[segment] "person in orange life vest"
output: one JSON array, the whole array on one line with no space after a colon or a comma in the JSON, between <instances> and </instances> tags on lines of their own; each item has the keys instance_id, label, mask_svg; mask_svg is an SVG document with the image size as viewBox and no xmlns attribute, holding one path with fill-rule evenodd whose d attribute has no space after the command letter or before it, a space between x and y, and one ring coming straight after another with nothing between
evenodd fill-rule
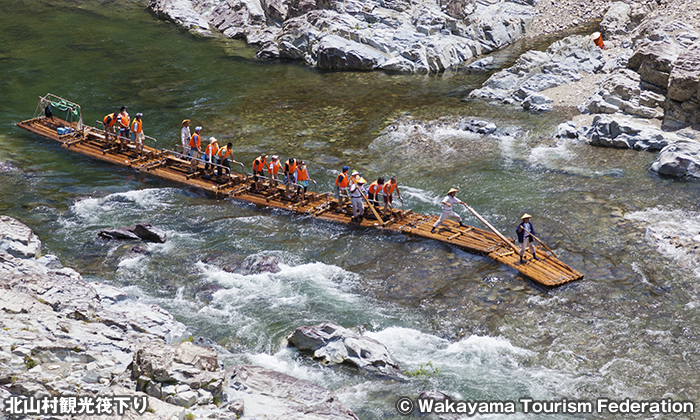
<instances>
[{"instance_id":1,"label":"person in orange life vest","mask_svg":"<svg viewBox=\"0 0 700 420\"><path fill-rule=\"evenodd\" d=\"M448 192L447 196L442 200L442 214L433 226L430 233L435 233L435 229L443 222L448 218L452 218L458 221L461 227L465 227L460 216L455 212L453 206L456 204L465 204L455 196L459 190L456 188L451 188Z\"/></svg>"},{"instance_id":2,"label":"person in orange life vest","mask_svg":"<svg viewBox=\"0 0 700 420\"><path fill-rule=\"evenodd\" d=\"M219 150L218 141L215 137L210 137L208 146L205 149L203 159L206 163L205 164L205 175L211 166L212 170L216 167L214 165L216 162L217 155Z\"/></svg>"},{"instance_id":3,"label":"person in orange life vest","mask_svg":"<svg viewBox=\"0 0 700 420\"><path fill-rule=\"evenodd\" d=\"M130 118L125 106L120 107L120 112L117 117L117 121L119 129L119 135L121 142L121 150L124 151L125 142L128 142L130 139Z\"/></svg>"},{"instance_id":4,"label":"person in orange life vest","mask_svg":"<svg viewBox=\"0 0 700 420\"><path fill-rule=\"evenodd\" d=\"M118 112L113 112L115 113L108 114L103 118L104 130L104 134L106 142L110 145L112 144L111 138L116 138L115 124L117 120Z\"/></svg>"},{"instance_id":5,"label":"person in orange life vest","mask_svg":"<svg viewBox=\"0 0 700 420\"><path fill-rule=\"evenodd\" d=\"M201 145L201 135L202 127L198 125L195 129L195 133L190 137L189 144L190 149L189 154L191 161L191 171L193 171L196 166L202 152Z\"/></svg>"},{"instance_id":6,"label":"person in orange life vest","mask_svg":"<svg viewBox=\"0 0 700 420\"><path fill-rule=\"evenodd\" d=\"M289 190L291 185L296 183L296 176L297 162L295 158L289 158L284 165L284 183L286 187L286 195L288 199L290 198L289 194Z\"/></svg>"},{"instance_id":7,"label":"person in orange life vest","mask_svg":"<svg viewBox=\"0 0 700 420\"><path fill-rule=\"evenodd\" d=\"M222 172L222 167L227 167L226 171L230 176L231 170L230 163L240 163L233 159L232 144L231 142L228 142L226 146L218 150L217 156L219 160L219 165L220 165L217 169L217 176L221 176Z\"/></svg>"},{"instance_id":8,"label":"person in orange life vest","mask_svg":"<svg viewBox=\"0 0 700 420\"><path fill-rule=\"evenodd\" d=\"M255 191L261 190L262 186L259 181L260 177L264 177L263 171L265 167L267 162L266 163L267 156L266 154L262 154L254 160L252 165L253 169L253 180L255 183Z\"/></svg>"},{"instance_id":9,"label":"person in orange life vest","mask_svg":"<svg viewBox=\"0 0 700 420\"><path fill-rule=\"evenodd\" d=\"M144 145L145 135L143 132L142 113L137 113L131 127L132 131L134 134L134 139L136 144L139 149L139 154L142 154Z\"/></svg>"},{"instance_id":10,"label":"person in orange life vest","mask_svg":"<svg viewBox=\"0 0 700 420\"><path fill-rule=\"evenodd\" d=\"M296 178L298 184L303 188L302 195L303 196L306 194L308 185L310 178L308 172L307 167L304 161L300 160L297 167L296 172L295 178Z\"/></svg>"},{"instance_id":11,"label":"person in orange life vest","mask_svg":"<svg viewBox=\"0 0 700 420\"><path fill-rule=\"evenodd\" d=\"M342 212L342 207L344 206L346 198L350 195L348 193L349 177L348 172L350 168L347 166L343 166L342 171L336 178L335 184L336 186L336 195L338 202L338 210Z\"/></svg>"},{"instance_id":12,"label":"person in orange life vest","mask_svg":"<svg viewBox=\"0 0 700 420\"><path fill-rule=\"evenodd\" d=\"M386 213L387 209L393 210L393 195L394 189L400 199L401 197L400 192L398 188L397 180L396 176L392 176L389 182L385 183L382 192L383 197L384 201L384 207L383 211Z\"/></svg>"},{"instance_id":13,"label":"person in orange life vest","mask_svg":"<svg viewBox=\"0 0 700 420\"><path fill-rule=\"evenodd\" d=\"M183 151L183 155L189 155L190 148L189 147L189 143L191 136L190 128L189 123L190 125L190 119L184 119L181 124L182 125L181 132L181 140Z\"/></svg>"},{"instance_id":14,"label":"person in orange life vest","mask_svg":"<svg viewBox=\"0 0 700 420\"><path fill-rule=\"evenodd\" d=\"M380 193L383 188L385 181L383 177L379 177L376 181L372 182L368 188L368 201L374 206L379 205L378 198Z\"/></svg>"},{"instance_id":15,"label":"person in orange life vest","mask_svg":"<svg viewBox=\"0 0 700 420\"><path fill-rule=\"evenodd\" d=\"M279 160L278 155L273 155L267 169L270 180L270 187L276 187L276 178L280 168L280 164Z\"/></svg>"},{"instance_id":16,"label":"person in orange life vest","mask_svg":"<svg viewBox=\"0 0 700 420\"><path fill-rule=\"evenodd\" d=\"M536 250L533 241L533 235L536 235L534 228L530 221L531 215L525 213L521 218L522 221L515 232L518 236L518 241L522 244L520 254L520 262L523 263L524 261L524 253L527 247L533 255L533 259L538 260L540 259L536 256Z\"/></svg>"}]
</instances>

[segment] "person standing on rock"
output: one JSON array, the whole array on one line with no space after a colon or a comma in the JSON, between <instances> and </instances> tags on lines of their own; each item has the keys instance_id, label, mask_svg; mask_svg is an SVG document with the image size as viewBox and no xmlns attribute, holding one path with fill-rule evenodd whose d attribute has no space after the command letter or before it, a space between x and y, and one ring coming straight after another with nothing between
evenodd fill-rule
<instances>
[{"instance_id":1,"label":"person standing on rock","mask_svg":"<svg viewBox=\"0 0 700 420\"><path fill-rule=\"evenodd\" d=\"M531 215L525 213L521 218L521 222L516 231L516 233L518 236L518 241L522 244L520 254L520 262L523 263L524 261L524 255L526 248L529 248L535 260L540 260L536 255L536 249L535 249L533 236L536 235L533 225L530 221Z\"/></svg>"},{"instance_id":2,"label":"person standing on rock","mask_svg":"<svg viewBox=\"0 0 700 420\"><path fill-rule=\"evenodd\" d=\"M361 222L364 214L363 196L364 190L365 179L358 173L355 181L350 184L349 190L351 199L352 209L353 214L352 221Z\"/></svg>"},{"instance_id":3,"label":"person standing on rock","mask_svg":"<svg viewBox=\"0 0 700 420\"><path fill-rule=\"evenodd\" d=\"M466 206L467 205L457 198L456 199L456 194L459 190L456 188L451 188L448 192L447 196L441 201L442 207L442 214L433 226L430 233L435 233L436 228L448 218L452 218L458 221L461 227L467 227L462 222L461 217L455 212L453 208L455 204L462 204Z\"/></svg>"},{"instance_id":4,"label":"person standing on rock","mask_svg":"<svg viewBox=\"0 0 700 420\"><path fill-rule=\"evenodd\" d=\"M189 141L191 137L190 126L190 119L184 119L181 124L182 128L181 129L181 140L183 152L181 153L184 155L189 155L190 148L189 147Z\"/></svg>"}]
</instances>

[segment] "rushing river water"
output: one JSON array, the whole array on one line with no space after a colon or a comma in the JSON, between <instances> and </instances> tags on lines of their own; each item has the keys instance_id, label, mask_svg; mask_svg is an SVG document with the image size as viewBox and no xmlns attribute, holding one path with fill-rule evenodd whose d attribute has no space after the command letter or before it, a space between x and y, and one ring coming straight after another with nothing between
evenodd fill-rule
<instances>
[{"instance_id":1,"label":"rushing river water","mask_svg":"<svg viewBox=\"0 0 700 420\"><path fill-rule=\"evenodd\" d=\"M44 243L44 253L53 253L88 279L125 287L135 299L164 306L195 334L215 340L234 354L227 363L255 363L329 387L363 419L399 418L393 404L400 397L436 389L463 400L594 400L598 398L648 400L667 398L700 402L699 309L700 184L663 179L649 171L653 153L594 148L582 142L552 140L552 130L569 116L565 110L541 115L461 99L487 77L456 72L439 76L319 72L295 63L257 61L253 51L238 41L196 38L171 24L158 21L139 3L0 0L0 213L16 217L34 229ZM248 164L262 151L304 158L321 191L331 190L333 176L344 163L363 172L367 179L397 173L407 208L437 214L439 201L451 186L462 187L458 196L511 237L523 211L533 214L534 227L562 259L586 276L583 280L548 291L490 260L430 241L333 224L205 195L200 192L78 155L13 126L34 114L37 96L51 92L81 104L88 125L124 104L132 115L143 111L145 132L169 147L178 142L180 120L190 118L209 135L235 143L236 158ZM282 340L298 326L328 321L363 329L386 346L404 371L427 373L399 383L340 368L322 366L285 347ZM96 239L100 228L124 226L146 221L167 231L167 243L135 246ZM442 117L451 119L472 117L494 122L502 129L497 136L479 136L439 124ZM399 141L416 129L437 145L440 158L406 149ZM281 271L256 273L237 268L276 260ZM607 413L559 414L547 418L628 418ZM505 64L528 46L517 46L497 57ZM638 418L700 418L697 414L644 415ZM518 413L487 418L537 418L518 407ZM462 211L471 225L479 223Z\"/></svg>"}]
</instances>

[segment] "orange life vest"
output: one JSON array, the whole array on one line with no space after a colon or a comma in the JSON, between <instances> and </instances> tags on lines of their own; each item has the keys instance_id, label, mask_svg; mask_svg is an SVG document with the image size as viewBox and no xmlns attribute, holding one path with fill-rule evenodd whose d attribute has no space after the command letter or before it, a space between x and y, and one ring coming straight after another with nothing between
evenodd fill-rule
<instances>
[{"instance_id":1,"label":"orange life vest","mask_svg":"<svg viewBox=\"0 0 700 420\"><path fill-rule=\"evenodd\" d=\"M117 117L116 113L113 113L106 115L103 120L105 126L110 126L110 127L114 125L116 121Z\"/></svg>"},{"instance_id":2,"label":"orange life vest","mask_svg":"<svg viewBox=\"0 0 700 420\"><path fill-rule=\"evenodd\" d=\"M197 148L197 149L201 147L201 136L197 133L196 133L192 135L190 139L189 146L192 148Z\"/></svg>"},{"instance_id":3,"label":"orange life vest","mask_svg":"<svg viewBox=\"0 0 700 420\"><path fill-rule=\"evenodd\" d=\"M378 181L373 181L368 188L368 192L374 195L376 195L381 189L383 185L383 183L381 187L378 183Z\"/></svg>"},{"instance_id":4,"label":"orange life vest","mask_svg":"<svg viewBox=\"0 0 700 420\"><path fill-rule=\"evenodd\" d=\"M271 162L269 166L268 173L276 175L278 172L280 167L280 163L279 160L277 160L272 162Z\"/></svg>"},{"instance_id":5,"label":"orange life vest","mask_svg":"<svg viewBox=\"0 0 700 420\"><path fill-rule=\"evenodd\" d=\"M215 142L208 145L205 150L205 155L214 157L213 156L217 155L218 151L220 150L217 143Z\"/></svg>"},{"instance_id":6,"label":"orange life vest","mask_svg":"<svg viewBox=\"0 0 700 420\"><path fill-rule=\"evenodd\" d=\"M398 184L389 182L388 182L384 184L384 192L387 196L391 196L393 193Z\"/></svg>"},{"instance_id":7,"label":"orange life vest","mask_svg":"<svg viewBox=\"0 0 700 420\"><path fill-rule=\"evenodd\" d=\"M293 162L289 162L292 161L291 159L287 161L284 166L285 170L285 172L289 174L293 174L296 170L297 166L297 164L296 160L293 160Z\"/></svg>"},{"instance_id":8,"label":"orange life vest","mask_svg":"<svg viewBox=\"0 0 700 420\"><path fill-rule=\"evenodd\" d=\"M348 176L346 172L341 172L343 173L340 173L336 180L335 185L340 188L347 188L348 184Z\"/></svg>"},{"instance_id":9,"label":"orange life vest","mask_svg":"<svg viewBox=\"0 0 700 420\"><path fill-rule=\"evenodd\" d=\"M142 128L142 124L141 120L135 119L132 124L132 131L135 133L140 133L143 131Z\"/></svg>"},{"instance_id":10,"label":"orange life vest","mask_svg":"<svg viewBox=\"0 0 700 420\"><path fill-rule=\"evenodd\" d=\"M302 165L304 166L300 166L297 171L298 173L297 177L297 181L305 181L309 179L308 173L307 170L306 165Z\"/></svg>"},{"instance_id":11,"label":"orange life vest","mask_svg":"<svg viewBox=\"0 0 700 420\"><path fill-rule=\"evenodd\" d=\"M266 162L266 158L262 159L260 158L262 157L259 157L254 160L253 165L253 170L256 172L262 172L265 166Z\"/></svg>"},{"instance_id":12,"label":"orange life vest","mask_svg":"<svg viewBox=\"0 0 700 420\"><path fill-rule=\"evenodd\" d=\"M127 112L125 111L123 114L121 113L117 115L121 127L125 127L128 128L130 124L130 118Z\"/></svg>"},{"instance_id":13,"label":"orange life vest","mask_svg":"<svg viewBox=\"0 0 700 420\"><path fill-rule=\"evenodd\" d=\"M222 161L230 156L231 156L232 159L232 150L226 146L224 147L219 149L217 154L218 156Z\"/></svg>"}]
</instances>

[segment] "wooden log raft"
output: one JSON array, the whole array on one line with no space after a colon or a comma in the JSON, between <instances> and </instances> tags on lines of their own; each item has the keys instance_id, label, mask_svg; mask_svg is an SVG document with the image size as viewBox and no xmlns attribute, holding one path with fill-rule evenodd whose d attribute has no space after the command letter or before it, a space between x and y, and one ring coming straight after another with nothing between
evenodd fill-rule
<instances>
[{"instance_id":1,"label":"wooden log raft","mask_svg":"<svg viewBox=\"0 0 700 420\"><path fill-rule=\"evenodd\" d=\"M203 177L203 164L196 165L194 173L189 170L190 162L175 152L145 146L142 154L133 144L127 143L124 151L113 147L105 141L102 130L92 127L81 127L79 131L76 123L67 122L56 117L48 118L42 116L17 123L19 127L43 137L59 142L70 150L121 166L127 166L160 178L203 190L218 196L225 196L253 203L260 206L279 208L321 219L338 223L394 231L439 241L475 253L485 255L516 270L525 276L545 286L556 286L583 278L583 275L559 260L552 252L545 253L538 248L536 254L540 260L528 260L522 264L514 241L498 233L470 226L460 227L457 223L448 220L433 234L430 230L437 216L419 214L412 211L393 211L385 221L378 214L373 218L366 218L359 222L352 221L350 211L339 211L337 199L330 193L316 194L308 192L304 195L288 199L275 188L267 187L255 192L252 177L238 173L209 178ZM59 136L55 128L60 126L72 126L77 129L71 136ZM488 227L493 227L483 220Z\"/></svg>"}]
</instances>

